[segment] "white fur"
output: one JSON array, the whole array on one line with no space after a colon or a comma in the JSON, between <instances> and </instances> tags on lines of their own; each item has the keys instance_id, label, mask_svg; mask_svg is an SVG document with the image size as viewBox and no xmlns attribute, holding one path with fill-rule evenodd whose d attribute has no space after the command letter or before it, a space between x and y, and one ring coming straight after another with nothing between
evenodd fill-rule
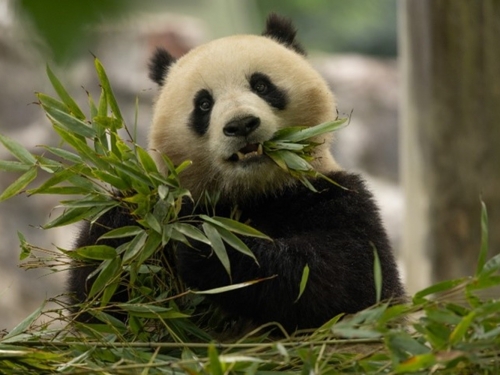
<instances>
[{"instance_id":1,"label":"white fur","mask_svg":"<svg viewBox=\"0 0 500 375\"><path fill-rule=\"evenodd\" d=\"M196 48L178 60L169 70L155 107L149 142L153 157L165 172L161 155L165 153L176 165L185 160L191 160L193 165L181 174L181 182L197 199L206 189L210 192L221 191L221 196L234 200L243 199L249 196L274 192L295 181L269 159L261 163L250 163L228 162L228 158L247 143L261 143L271 138L276 130L291 126L311 126L335 119L337 115L334 97L325 82L302 56L267 37L248 35L237 35L216 40ZM250 90L248 80L255 71L266 74L276 86L287 92L289 103L283 111L273 108ZM202 89L208 90L215 100L207 133L201 136L193 131L188 125L195 94ZM229 120L248 115L254 115L261 119L261 126L250 134L247 141L224 135L223 127ZM316 148L314 166L320 173L340 169L329 151L331 136L317 140L321 145Z\"/></svg>"}]
</instances>

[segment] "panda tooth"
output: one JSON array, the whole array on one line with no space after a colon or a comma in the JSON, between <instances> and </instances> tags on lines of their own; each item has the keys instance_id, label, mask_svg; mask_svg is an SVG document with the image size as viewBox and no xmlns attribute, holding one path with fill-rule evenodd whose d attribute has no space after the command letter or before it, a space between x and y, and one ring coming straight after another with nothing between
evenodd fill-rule
<instances>
[{"instance_id":1,"label":"panda tooth","mask_svg":"<svg viewBox=\"0 0 500 375\"><path fill-rule=\"evenodd\" d=\"M262 155L263 153L263 149L262 144L259 143L256 153L258 154L256 155Z\"/></svg>"},{"instance_id":2,"label":"panda tooth","mask_svg":"<svg viewBox=\"0 0 500 375\"><path fill-rule=\"evenodd\" d=\"M239 160L243 160L245 158L245 154L241 153L243 152L238 151L237 154Z\"/></svg>"}]
</instances>

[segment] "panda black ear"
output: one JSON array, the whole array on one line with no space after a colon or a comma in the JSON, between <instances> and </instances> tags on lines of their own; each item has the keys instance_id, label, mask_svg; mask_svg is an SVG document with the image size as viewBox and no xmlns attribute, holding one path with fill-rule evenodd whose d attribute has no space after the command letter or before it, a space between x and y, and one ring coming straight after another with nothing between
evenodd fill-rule
<instances>
[{"instance_id":1,"label":"panda black ear","mask_svg":"<svg viewBox=\"0 0 500 375\"><path fill-rule=\"evenodd\" d=\"M297 42L295 38L297 31L290 19L280 16L272 12L268 17L266 23L266 28L262 34L264 36L269 37L273 39L300 54L305 56L306 53L302 46Z\"/></svg>"},{"instance_id":2,"label":"panda black ear","mask_svg":"<svg viewBox=\"0 0 500 375\"><path fill-rule=\"evenodd\" d=\"M176 60L169 52L162 48L157 48L155 52L151 58L149 64L149 78L160 86L163 86L169 68Z\"/></svg>"}]
</instances>

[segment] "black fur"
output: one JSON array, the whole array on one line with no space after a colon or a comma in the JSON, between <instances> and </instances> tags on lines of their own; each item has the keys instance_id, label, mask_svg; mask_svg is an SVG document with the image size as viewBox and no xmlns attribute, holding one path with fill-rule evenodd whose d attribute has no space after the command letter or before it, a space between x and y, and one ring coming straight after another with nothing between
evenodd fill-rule
<instances>
[{"instance_id":1,"label":"black fur","mask_svg":"<svg viewBox=\"0 0 500 375\"><path fill-rule=\"evenodd\" d=\"M155 52L151 58L149 64L149 78L160 86L163 86L165 78L167 74L169 68L176 60L169 52L162 48L157 48Z\"/></svg>"},{"instance_id":2,"label":"black fur","mask_svg":"<svg viewBox=\"0 0 500 375\"><path fill-rule=\"evenodd\" d=\"M190 116L189 125L194 131L200 135L204 135L208 129L210 121L210 117L212 109L214 102L212 95L206 89L202 89L197 92L193 100L193 109ZM205 109L204 105L208 105Z\"/></svg>"},{"instance_id":3,"label":"black fur","mask_svg":"<svg viewBox=\"0 0 500 375\"><path fill-rule=\"evenodd\" d=\"M259 266L250 258L230 248L228 250L232 272L232 282L236 283L276 275L274 279L241 289L212 296L212 300L233 316L246 318L257 324L273 321L279 322L290 332L298 328L318 327L339 313L354 313L375 303L375 285L373 273L373 244L377 250L383 274L382 299L400 300L405 296L388 239L381 222L377 208L363 181L356 175L345 172L335 172L328 176L348 189L344 190L323 180L313 182L320 193L315 193L299 184L273 196L259 197L239 207L242 212L242 220L248 220L252 226L270 236L273 241L244 237L240 237L252 250L259 262ZM177 266L181 278L192 288L204 290L227 285L229 277L218 259L205 244L193 243L195 249L179 244L177 248ZM69 287L78 300L83 300L87 289L84 281L92 269L80 269L71 271ZM131 218L115 209L99 220L106 227L130 226ZM80 236L78 245L94 244L103 231L99 226L87 227ZM308 282L302 297L295 303L303 270L306 263L310 269ZM228 215L231 210L229 206L217 206L216 213L220 216Z\"/></svg>"},{"instance_id":4,"label":"black fur","mask_svg":"<svg viewBox=\"0 0 500 375\"><path fill-rule=\"evenodd\" d=\"M290 19L282 17L272 12L267 18L266 27L262 35L273 39L300 54L305 56L306 54L305 50L295 38L297 31L293 25Z\"/></svg>"},{"instance_id":5,"label":"black fur","mask_svg":"<svg viewBox=\"0 0 500 375\"><path fill-rule=\"evenodd\" d=\"M284 110L288 103L288 96L286 92L278 87L272 83L271 79L266 75L262 73L256 72L251 75L250 80L250 85L253 91L259 96L267 102L271 106L280 110ZM256 89L260 86L261 87L265 86L265 90L260 90Z\"/></svg>"}]
</instances>

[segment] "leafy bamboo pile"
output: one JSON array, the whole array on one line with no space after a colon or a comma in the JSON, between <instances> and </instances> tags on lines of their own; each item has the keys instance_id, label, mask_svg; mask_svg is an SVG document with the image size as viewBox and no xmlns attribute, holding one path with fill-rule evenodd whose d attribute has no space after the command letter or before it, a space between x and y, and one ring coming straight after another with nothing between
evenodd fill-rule
<instances>
[{"instance_id":1,"label":"leafy bamboo pile","mask_svg":"<svg viewBox=\"0 0 500 375\"><path fill-rule=\"evenodd\" d=\"M179 174L190 165L188 161L176 167L166 158L169 171L166 176L160 173L148 153L134 142L125 124L103 67L96 58L95 63L102 90L99 101L89 96L90 116L86 116L49 69L48 74L59 99L38 93L38 100L61 139L60 147L41 146L43 151L40 155L32 154L17 142L0 135L0 141L17 160L0 162L0 170L23 174L0 195L0 201L22 193L68 195L61 203L63 213L44 226L50 228L85 220L93 222L110 210L119 208L131 213L138 224L110 231L102 237L124 239L124 244L116 248L104 245L86 246L75 251L37 249L20 234L22 265L27 268L41 266L66 269L70 258L73 265L95 263L97 278L81 311L95 316L97 324L75 323L63 296L50 299L60 307L49 310L42 306L0 339L0 373L11 374L91 373L96 374L270 374L280 372L312 374L361 373L382 373L497 374L500 369L500 300L479 298L477 292L500 284L500 255L486 261L488 235L486 207L482 211L482 244L475 276L440 283L417 293L408 304L390 306L383 302L352 316L336 317L315 331L303 331L277 339L269 336L269 326L259 328L234 343L218 343L206 327L215 325L221 314L213 307L203 314L203 293L214 293L221 289L198 293L188 292L171 271L161 249L168 243L193 239L211 244L227 271L231 271L225 245L254 257L238 235L267 237L250 227L229 218L185 214L181 209L189 193L179 183ZM293 128L282 131L264 145L264 152L279 165L312 189L308 177L322 177L310 167L311 152L316 145L310 139L343 126L345 119L311 128ZM124 276L128 281L130 300L125 303L109 302ZM28 188L41 169L51 176L38 187ZM128 314L127 324L109 314L109 307ZM121 138L119 130L128 134L128 141ZM244 287L240 284L226 287L221 290ZM302 282L308 281L306 269Z\"/></svg>"}]
</instances>

